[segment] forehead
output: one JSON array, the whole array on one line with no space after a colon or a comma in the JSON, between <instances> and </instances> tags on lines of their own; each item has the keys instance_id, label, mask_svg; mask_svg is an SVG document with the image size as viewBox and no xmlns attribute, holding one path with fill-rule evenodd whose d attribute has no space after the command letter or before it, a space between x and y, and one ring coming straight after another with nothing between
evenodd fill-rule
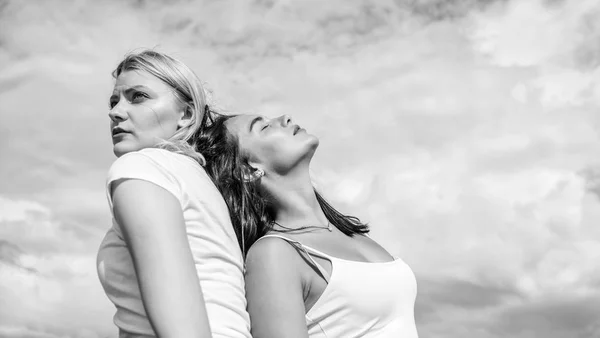
<instances>
[{"instance_id":1,"label":"forehead","mask_svg":"<svg viewBox=\"0 0 600 338\"><path fill-rule=\"evenodd\" d=\"M170 90L172 88L166 84L162 81L156 77L146 72L137 70L130 70L122 72L116 79L114 90L123 90L131 87L138 86L144 86L149 88L153 90L160 91Z\"/></svg>"}]
</instances>

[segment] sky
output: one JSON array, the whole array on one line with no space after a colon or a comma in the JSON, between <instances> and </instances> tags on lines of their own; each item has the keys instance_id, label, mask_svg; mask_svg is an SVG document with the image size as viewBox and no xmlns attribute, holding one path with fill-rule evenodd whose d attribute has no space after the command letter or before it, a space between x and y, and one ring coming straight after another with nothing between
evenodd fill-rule
<instances>
[{"instance_id":1,"label":"sky","mask_svg":"<svg viewBox=\"0 0 600 338\"><path fill-rule=\"evenodd\" d=\"M114 83L110 73L126 53L151 47L167 53L190 65L210 90L212 104L227 110L275 116L288 114L322 141L312 163L313 178L322 193L339 209L370 224L373 238L412 267L419 283L415 317L421 338L448 338L577 338L600 337L600 226L600 2L593 0L518 0L244 1L182 1L0 0L0 325L0 337L112 337L117 333L111 319L115 311L99 284L95 267L97 249L111 222L104 189L106 172L114 160L109 130L108 99Z\"/></svg>"}]
</instances>

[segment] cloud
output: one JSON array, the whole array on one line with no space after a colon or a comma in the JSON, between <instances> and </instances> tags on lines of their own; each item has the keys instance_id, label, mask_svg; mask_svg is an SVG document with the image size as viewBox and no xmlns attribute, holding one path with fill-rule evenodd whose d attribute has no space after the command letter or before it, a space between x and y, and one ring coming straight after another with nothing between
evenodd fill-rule
<instances>
[{"instance_id":1,"label":"cloud","mask_svg":"<svg viewBox=\"0 0 600 338\"><path fill-rule=\"evenodd\" d=\"M0 311L0 332L3 337L65 337L105 337L117 334L109 323L112 311L109 307L105 306L107 301L96 278L94 259L88 256L74 255L56 255L43 257L29 254L22 254L19 258L30 269L24 269L0 262L0 297L4 305Z\"/></svg>"},{"instance_id":2,"label":"cloud","mask_svg":"<svg viewBox=\"0 0 600 338\"><path fill-rule=\"evenodd\" d=\"M596 295L591 297L587 296L558 295L546 299L508 308L501 315L501 320L496 328L498 335L509 335L513 337L533 337L534 332L537 336L550 337L594 337L600 335L600 322L595 314L600 308L600 298Z\"/></svg>"},{"instance_id":3,"label":"cloud","mask_svg":"<svg viewBox=\"0 0 600 338\"><path fill-rule=\"evenodd\" d=\"M589 192L595 195L600 199L600 167L590 167L586 168L582 171L582 175L586 182L586 186Z\"/></svg>"},{"instance_id":4,"label":"cloud","mask_svg":"<svg viewBox=\"0 0 600 338\"><path fill-rule=\"evenodd\" d=\"M421 322L433 322L439 320L447 313L457 309L483 311L490 308L494 308L514 302L523 300L524 296L517 290L508 286L478 283L452 278L442 279L429 276L421 276L419 283L419 300L416 311L417 320Z\"/></svg>"},{"instance_id":5,"label":"cloud","mask_svg":"<svg viewBox=\"0 0 600 338\"><path fill-rule=\"evenodd\" d=\"M99 244L98 233L91 237L88 232L81 232L57 219L52 210L39 202L26 200L15 200L0 196L0 235L3 239L0 243L0 297L3 305L0 311L0 334L7 337L50 337L66 335L72 337L97 337L111 332L110 315L112 311L96 276L95 263L95 249Z\"/></svg>"},{"instance_id":6,"label":"cloud","mask_svg":"<svg viewBox=\"0 0 600 338\"><path fill-rule=\"evenodd\" d=\"M0 336L106 336L115 329L110 321L113 310L96 279L94 259L99 242L110 224L104 193L105 174L113 158L107 131L106 98L112 87L111 70L125 53L140 47L157 47L189 63L213 92L214 104L228 109L274 116L286 113L322 140L311 167L320 191L342 210L370 223L374 238L413 267L420 285L416 308L420 334L425 337L593 337L598 327L589 313L596 313L600 275L597 271L600 207L596 168L600 145L599 24L600 8L595 0L523 1L426 0L368 1L151 2L75 1L67 4L57 0L30 4L12 0L0 4L0 153L2 159L0 187L0 298L15 310L0 312Z\"/></svg>"},{"instance_id":7,"label":"cloud","mask_svg":"<svg viewBox=\"0 0 600 338\"><path fill-rule=\"evenodd\" d=\"M569 2L558 3L551 6L541 1L511 1L504 9L507 13L499 17L496 12L491 11L479 16L474 16L471 37L474 42L474 48L490 62L500 66L538 67L541 74L530 81L529 86L520 85L524 90L539 91L541 104L548 108L573 107L584 105L591 100L597 105L598 91L598 47L597 38L600 31L595 23L600 17L600 7L596 1L581 1L575 6Z\"/></svg>"},{"instance_id":8,"label":"cloud","mask_svg":"<svg viewBox=\"0 0 600 338\"><path fill-rule=\"evenodd\" d=\"M31 215L41 214L45 215L49 213L49 210L41 204L31 201L15 201L1 197L0 204L0 222L17 222L22 221L26 219Z\"/></svg>"},{"instance_id":9,"label":"cloud","mask_svg":"<svg viewBox=\"0 0 600 338\"><path fill-rule=\"evenodd\" d=\"M23 266L20 258L23 254L22 250L17 246L9 242L4 240L0 240L0 262L7 265L17 268L20 268L26 270L31 273L36 273L37 271L35 269Z\"/></svg>"},{"instance_id":10,"label":"cloud","mask_svg":"<svg viewBox=\"0 0 600 338\"><path fill-rule=\"evenodd\" d=\"M501 0L452 0L448 1L440 0L395 0L396 4L399 6L408 8L415 14L431 20L442 20L457 19L478 11L483 10L497 3L503 4L507 1Z\"/></svg>"},{"instance_id":11,"label":"cloud","mask_svg":"<svg viewBox=\"0 0 600 338\"><path fill-rule=\"evenodd\" d=\"M41 338L54 338L61 337L56 335L38 331L23 327L4 326L0 326L0 333L3 337L18 338L16 337Z\"/></svg>"}]
</instances>

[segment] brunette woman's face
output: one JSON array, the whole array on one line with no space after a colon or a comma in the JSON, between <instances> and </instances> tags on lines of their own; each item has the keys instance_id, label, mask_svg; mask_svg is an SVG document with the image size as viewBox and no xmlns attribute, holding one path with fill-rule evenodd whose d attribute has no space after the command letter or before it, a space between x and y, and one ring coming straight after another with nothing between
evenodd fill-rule
<instances>
[{"instance_id":1,"label":"brunette woman's face","mask_svg":"<svg viewBox=\"0 0 600 338\"><path fill-rule=\"evenodd\" d=\"M284 175L304 162L308 164L317 147L319 142L316 137L308 133L293 122L289 116L285 115L272 119L258 115L239 115L229 119L226 123L227 130L237 137L242 154L247 157L248 161L253 167L262 169L267 173L275 173Z\"/></svg>"},{"instance_id":2,"label":"brunette woman's face","mask_svg":"<svg viewBox=\"0 0 600 338\"><path fill-rule=\"evenodd\" d=\"M171 87L154 76L142 71L131 70L122 72L117 78L109 103L110 108L109 115L111 121L110 126L115 155L118 157L126 153L152 147L164 140L169 139L183 123L185 106L179 102Z\"/></svg>"}]
</instances>

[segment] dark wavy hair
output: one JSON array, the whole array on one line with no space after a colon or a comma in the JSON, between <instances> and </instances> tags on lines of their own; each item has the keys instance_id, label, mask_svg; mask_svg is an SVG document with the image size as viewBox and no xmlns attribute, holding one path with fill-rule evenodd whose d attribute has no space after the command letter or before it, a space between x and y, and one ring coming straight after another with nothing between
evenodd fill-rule
<instances>
[{"instance_id":1,"label":"dark wavy hair","mask_svg":"<svg viewBox=\"0 0 600 338\"><path fill-rule=\"evenodd\" d=\"M244 179L252 170L247 160L241 152L237 137L228 131L225 123L235 115L224 115L212 113L204 118L200 134L195 139L196 150L204 156L206 161L205 169L222 195L228 207L232 224L236 233L240 247L245 255L254 242L272 230L275 219L275 211L269 197L261 193L260 180L248 181ZM361 222L358 218L342 214L333 207L315 190L315 195L322 210L330 223L347 235L362 234L370 232L368 225Z\"/></svg>"}]
</instances>

